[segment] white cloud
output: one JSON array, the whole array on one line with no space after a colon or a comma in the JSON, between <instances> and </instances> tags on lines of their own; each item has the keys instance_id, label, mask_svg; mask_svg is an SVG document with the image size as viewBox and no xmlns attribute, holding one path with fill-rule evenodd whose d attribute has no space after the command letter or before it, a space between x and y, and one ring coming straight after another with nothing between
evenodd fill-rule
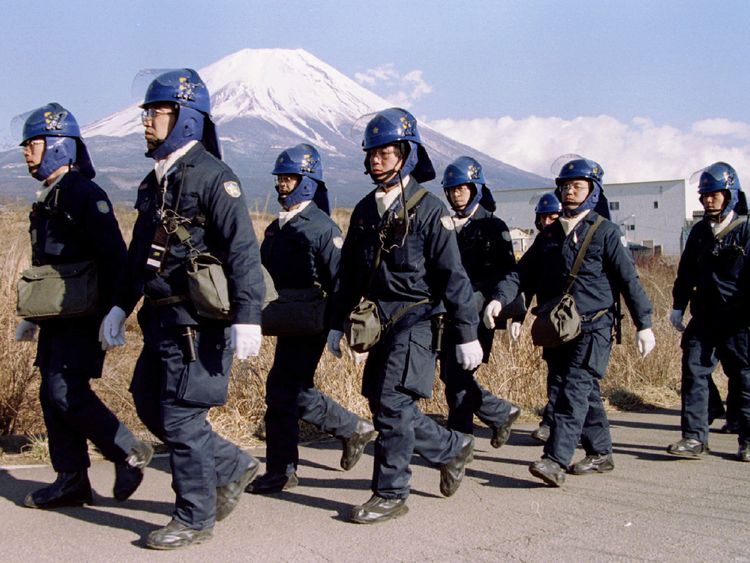
<instances>
[{"instance_id":1,"label":"white cloud","mask_svg":"<svg viewBox=\"0 0 750 563\"><path fill-rule=\"evenodd\" d=\"M425 81L421 70L412 70L403 75L398 72L393 64L391 63L382 66L370 69L362 73L355 73L355 80L366 87L370 88L396 106L408 107L415 101L432 92L432 86Z\"/></svg>"},{"instance_id":2,"label":"white cloud","mask_svg":"<svg viewBox=\"0 0 750 563\"><path fill-rule=\"evenodd\" d=\"M668 125L657 125L650 118L638 117L626 123L605 115L580 117L570 120L554 117L531 117L519 120L508 117L462 120L448 119L431 121L429 125L446 135L507 163L548 177L557 174L550 171L550 165L558 156L568 153L577 153L598 161L605 169L605 182L621 182L689 178L694 171L716 161L723 160L733 165L746 185L750 187L750 124L721 118L698 121L687 130Z\"/></svg>"}]
</instances>

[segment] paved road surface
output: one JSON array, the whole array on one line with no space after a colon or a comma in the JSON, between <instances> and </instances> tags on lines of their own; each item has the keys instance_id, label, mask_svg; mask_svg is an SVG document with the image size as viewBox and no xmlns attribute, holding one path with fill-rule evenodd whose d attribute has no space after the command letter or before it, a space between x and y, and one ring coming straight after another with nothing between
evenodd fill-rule
<instances>
[{"instance_id":1,"label":"paved road surface","mask_svg":"<svg viewBox=\"0 0 750 563\"><path fill-rule=\"evenodd\" d=\"M532 424L520 424L507 445L498 451L489 446L489 430L478 428L475 458L459 491L449 500L438 493L439 472L415 460L410 512L402 518L380 525L362 526L345 521L350 506L367 500L372 458L370 449L357 467L346 474L338 469L339 445L334 441L319 442L301 448L300 486L279 495L264 497L246 495L231 517L216 526L213 542L172 552L155 552L144 548L143 539L148 532L167 523L173 500L166 457L155 458L141 487L130 500L121 505L111 498L112 464L96 462L89 473L96 492L95 506L43 512L20 506L26 492L54 479L50 467L13 468L0 472L0 543L3 561L333 561L634 561L750 561L750 464L735 461L736 437L711 433L712 456L700 461L682 460L665 454L665 445L679 438L679 412L671 411L642 414L614 413L612 419L616 470L609 475L569 476L563 489L547 488L528 473L528 464L540 456L542 448L528 437ZM264 459L263 448L252 453Z\"/></svg>"}]
</instances>

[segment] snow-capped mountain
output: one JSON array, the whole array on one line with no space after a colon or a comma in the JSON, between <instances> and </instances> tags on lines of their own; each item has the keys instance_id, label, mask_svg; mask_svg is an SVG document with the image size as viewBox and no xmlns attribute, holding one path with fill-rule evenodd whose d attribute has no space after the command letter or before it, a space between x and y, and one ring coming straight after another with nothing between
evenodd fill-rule
<instances>
[{"instance_id":1,"label":"snow-capped mountain","mask_svg":"<svg viewBox=\"0 0 750 563\"><path fill-rule=\"evenodd\" d=\"M211 92L212 117L219 131L224 158L240 178L249 201L265 201L269 194L274 198L272 171L274 159L283 148L302 142L310 142L321 150L326 180L331 199L341 206L351 206L371 187L363 172L362 132L372 113L393 105L304 50L268 49L244 49L225 57L198 71ZM97 181L116 199L134 199L134 189L152 164L142 155L145 149L139 107L135 104L85 127L82 131L97 168ZM447 163L460 155L471 155L483 163L488 183L495 188L510 186L521 187L545 185L549 181L491 158L430 129L428 124L419 123L423 138L439 176ZM12 154L0 153L0 180L4 185L29 182L23 162L16 150Z\"/></svg>"}]
</instances>

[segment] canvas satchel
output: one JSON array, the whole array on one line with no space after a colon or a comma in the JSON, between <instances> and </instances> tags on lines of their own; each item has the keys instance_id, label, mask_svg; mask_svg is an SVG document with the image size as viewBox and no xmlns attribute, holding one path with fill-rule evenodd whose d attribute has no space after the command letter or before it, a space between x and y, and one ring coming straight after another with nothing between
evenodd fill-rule
<instances>
[{"instance_id":1,"label":"canvas satchel","mask_svg":"<svg viewBox=\"0 0 750 563\"><path fill-rule=\"evenodd\" d=\"M93 260L73 263L53 265L36 266L23 271L17 285L17 315L29 320L39 320L82 316L96 312L99 298L97 269Z\"/></svg>"},{"instance_id":2,"label":"canvas satchel","mask_svg":"<svg viewBox=\"0 0 750 563\"><path fill-rule=\"evenodd\" d=\"M581 318L574 299L570 292L574 283L588 247L596 230L605 219L599 215L590 228L577 254L576 259L569 275L566 289L561 296L550 300L532 309L532 313L536 316L531 327L532 341L534 345L549 348L556 347L572 340L581 333Z\"/></svg>"},{"instance_id":3,"label":"canvas satchel","mask_svg":"<svg viewBox=\"0 0 750 563\"><path fill-rule=\"evenodd\" d=\"M206 318L218 320L231 320L231 306L226 276L221 261L210 253L202 253L190 259L187 266L188 292L190 299L199 315Z\"/></svg>"}]
</instances>

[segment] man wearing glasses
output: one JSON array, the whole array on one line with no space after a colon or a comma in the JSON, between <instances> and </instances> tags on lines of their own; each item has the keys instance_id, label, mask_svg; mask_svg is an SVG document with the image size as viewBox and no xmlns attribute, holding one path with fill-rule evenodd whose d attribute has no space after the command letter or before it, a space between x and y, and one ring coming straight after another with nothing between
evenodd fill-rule
<instances>
[{"instance_id":1,"label":"man wearing glasses","mask_svg":"<svg viewBox=\"0 0 750 563\"><path fill-rule=\"evenodd\" d=\"M206 418L211 407L226 403L233 353L241 360L258 354L261 342L260 320L263 286L257 242L237 177L220 159L217 135L209 115L210 99L206 86L194 70L184 69L163 73L153 80L146 91L142 115L148 156L155 161L154 169L139 186L136 205L138 213L129 250L126 282L105 321L103 332L108 346L124 344L123 323L142 295L145 301L137 316L143 332L144 346L135 368L131 389L139 417L169 448L176 502L171 521L163 528L150 532L146 544L153 549L171 549L210 540L215 522L227 518L258 469L259 462L213 431ZM202 310L188 286L188 277L197 265L195 259L209 255L223 264L231 307L227 314Z\"/></svg>"}]
</instances>

